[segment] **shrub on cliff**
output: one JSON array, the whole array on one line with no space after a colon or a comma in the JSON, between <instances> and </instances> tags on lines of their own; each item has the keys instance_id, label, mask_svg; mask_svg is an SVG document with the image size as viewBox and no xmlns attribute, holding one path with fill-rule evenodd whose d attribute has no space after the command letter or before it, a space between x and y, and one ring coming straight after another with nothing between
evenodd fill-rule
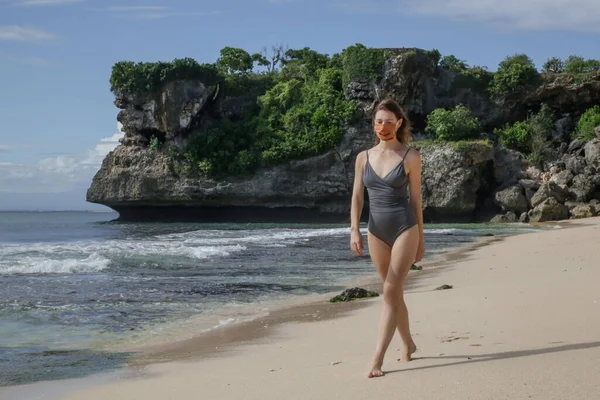
<instances>
[{"instance_id":1,"label":"shrub on cliff","mask_svg":"<svg viewBox=\"0 0 600 400\"><path fill-rule=\"evenodd\" d=\"M549 59L544 63L542 70L547 73L559 73L563 72L565 67L565 64L560 58L554 57Z\"/></svg>"},{"instance_id":2,"label":"shrub on cliff","mask_svg":"<svg viewBox=\"0 0 600 400\"><path fill-rule=\"evenodd\" d=\"M600 61L589 59L587 60L582 57L571 55L565 62L565 67L564 71L569 74L576 74L587 73L596 71L600 71Z\"/></svg>"},{"instance_id":3,"label":"shrub on cliff","mask_svg":"<svg viewBox=\"0 0 600 400\"><path fill-rule=\"evenodd\" d=\"M519 121L507 126L503 129L497 129L495 132L499 137L500 144L508 148L523 152L529 152L529 144L531 136L530 127L526 121Z\"/></svg>"},{"instance_id":4,"label":"shrub on cliff","mask_svg":"<svg viewBox=\"0 0 600 400\"><path fill-rule=\"evenodd\" d=\"M360 43L355 45L350 46L343 50L341 56L343 64L345 75L344 83L354 80L361 81L374 81L380 74L385 62L390 55L388 51L383 49L368 48Z\"/></svg>"},{"instance_id":5,"label":"shrub on cliff","mask_svg":"<svg viewBox=\"0 0 600 400\"><path fill-rule=\"evenodd\" d=\"M453 84L454 88L468 88L482 94L486 94L493 78L493 74L485 69L485 67L475 66L474 67L470 67L463 70L457 75Z\"/></svg>"},{"instance_id":6,"label":"shrub on cliff","mask_svg":"<svg viewBox=\"0 0 600 400\"><path fill-rule=\"evenodd\" d=\"M295 79L280 83L258 99L261 109L257 134L257 146L261 151L261 158L264 164L270 165L285 161L319 154L337 145L343 136L343 124L350 121L356 114L356 105L345 99L342 86L343 72L337 69L320 69L314 77L305 82Z\"/></svg>"},{"instance_id":7,"label":"shrub on cliff","mask_svg":"<svg viewBox=\"0 0 600 400\"><path fill-rule=\"evenodd\" d=\"M531 132L529 161L537 165L542 165L552 154L552 148L551 143L548 139L554 128L555 114L546 104L542 104L539 112L531 116L528 120Z\"/></svg>"},{"instance_id":8,"label":"shrub on cliff","mask_svg":"<svg viewBox=\"0 0 600 400\"><path fill-rule=\"evenodd\" d=\"M207 84L216 83L219 79L219 75L216 67L211 64L200 64L191 58L186 58L182 59L176 59L172 62L157 62L147 63L143 62L137 63L126 61L117 62L113 66L110 79L111 89L112 93L123 92L141 94L150 93L160 89L165 83L178 79L197 79Z\"/></svg>"},{"instance_id":9,"label":"shrub on cliff","mask_svg":"<svg viewBox=\"0 0 600 400\"><path fill-rule=\"evenodd\" d=\"M240 48L226 47L220 50L220 56L216 62L216 67L224 74L239 74L248 73L253 67L254 60L258 58L252 56L246 51Z\"/></svg>"},{"instance_id":10,"label":"shrub on cliff","mask_svg":"<svg viewBox=\"0 0 600 400\"><path fill-rule=\"evenodd\" d=\"M273 74L249 74L242 71L248 64L240 64L243 68L228 69L224 79L224 90L230 95L234 93L245 94L253 87L258 94L256 107L248 109L243 120L221 119L209 129L194 136L190 141L185 159L190 166L187 170L196 170L213 177L242 174L253 171L258 165L273 165L295 159L299 159L324 153L337 145L343 136L343 126L357 115L357 105L345 98L343 60L340 56L331 59L326 55L305 48L285 51L285 59L281 61L281 70ZM263 81L264 89L261 93L257 85ZM238 65L237 61L226 65ZM248 58L242 55L241 60Z\"/></svg>"},{"instance_id":11,"label":"shrub on cliff","mask_svg":"<svg viewBox=\"0 0 600 400\"><path fill-rule=\"evenodd\" d=\"M252 150L253 135L257 122L250 114L244 121L232 121L227 118L222 119L218 125L192 137L188 143L184 158L191 170L198 170L207 176L239 175L253 171L257 162L257 156Z\"/></svg>"},{"instance_id":12,"label":"shrub on cliff","mask_svg":"<svg viewBox=\"0 0 600 400\"><path fill-rule=\"evenodd\" d=\"M592 59L585 59L579 56L571 55L565 61L555 57L548 60L543 67L543 71L547 73L564 74L571 76L575 82L580 82L585 81L594 76L594 74L600 71L600 61Z\"/></svg>"},{"instance_id":13,"label":"shrub on cliff","mask_svg":"<svg viewBox=\"0 0 600 400\"><path fill-rule=\"evenodd\" d=\"M472 116L470 110L463 105L457 105L454 109L448 110L439 108L431 112L427 118L427 131L433 133L436 141L455 141L473 138L477 136L479 132L479 119Z\"/></svg>"},{"instance_id":14,"label":"shrub on cliff","mask_svg":"<svg viewBox=\"0 0 600 400\"><path fill-rule=\"evenodd\" d=\"M529 160L535 164L541 165L551 154L551 145L548 139L549 135L553 129L555 116L553 112L547 105L543 104L538 113L531 116L525 121L519 121L500 130L496 129L495 132L499 137L500 143L504 146L521 152L528 155Z\"/></svg>"},{"instance_id":15,"label":"shrub on cliff","mask_svg":"<svg viewBox=\"0 0 600 400\"><path fill-rule=\"evenodd\" d=\"M280 79L285 80L294 79L296 78L305 80L315 76L318 70L326 68L329 61L328 55L319 53L306 47L298 50L288 49L285 53L285 57L282 61L283 66Z\"/></svg>"},{"instance_id":16,"label":"shrub on cliff","mask_svg":"<svg viewBox=\"0 0 600 400\"><path fill-rule=\"evenodd\" d=\"M461 72L469 68L465 61L459 59L453 55L449 55L441 58L440 65L441 67L457 72Z\"/></svg>"},{"instance_id":17,"label":"shrub on cliff","mask_svg":"<svg viewBox=\"0 0 600 400\"><path fill-rule=\"evenodd\" d=\"M595 135L595 127L600 126L600 106L597 105L585 111L579 119L576 131L577 135L583 137L588 140L594 139Z\"/></svg>"},{"instance_id":18,"label":"shrub on cliff","mask_svg":"<svg viewBox=\"0 0 600 400\"><path fill-rule=\"evenodd\" d=\"M490 92L495 96L497 100L506 100L528 88L538 85L541 81L540 76L531 59L526 54L518 54L507 57L500 63L497 71L494 75L491 81Z\"/></svg>"}]
</instances>

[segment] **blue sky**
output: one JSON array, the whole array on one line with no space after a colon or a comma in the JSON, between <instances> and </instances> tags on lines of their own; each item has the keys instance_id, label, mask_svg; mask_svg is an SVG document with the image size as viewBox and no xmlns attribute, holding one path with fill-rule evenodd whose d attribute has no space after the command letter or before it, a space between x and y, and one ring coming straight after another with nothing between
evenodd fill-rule
<instances>
[{"instance_id":1,"label":"blue sky","mask_svg":"<svg viewBox=\"0 0 600 400\"><path fill-rule=\"evenodd\" d=\"M335 53L352 44L361 43L373 47L403 47L438 48L444 55L453 54L471 65L485 65L492 71L506 55L524 52L531 56L539 68L549 56L566 57L573 54L589 58L600 58L600 10L596 0L376 0L233 0L228 1L154 0L150 1L80 0L0 0L0 159L0 209L99 209L85 202L85 192L106 153L116 145L119 134L116 119L117 112L108 83L112 65L119 60L151 61L190 57L202 62L214 62L224 46L240 47L255 53L265 46L282 43L290 48L309 47L323 53Z\"/></svg>"}]
</instances>

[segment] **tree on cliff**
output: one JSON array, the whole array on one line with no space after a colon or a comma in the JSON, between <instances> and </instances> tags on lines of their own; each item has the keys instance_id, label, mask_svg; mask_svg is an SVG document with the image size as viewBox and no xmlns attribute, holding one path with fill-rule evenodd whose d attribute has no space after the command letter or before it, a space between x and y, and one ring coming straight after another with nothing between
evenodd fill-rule
<instances>
[{"instance_id":1,"label":"tree on cliff","mask_svg":"<svg viewBox=\"0 0 600 400\"><path fill-rule=\"evenodd\" d=\"M456 72L459 72L463 71L468 68L468 66L465 61L459 59L453 55L449 55L443 57L440 62L440 66Z\"/></svg>"},{"instance_id":2,"label":"tree on cliff","mask_svg":"<svg viewBox=\"0 0 600 400\"><path fill-rule=\"evenodd\" d=\"M253 68L253 58L248 52L240 48L225 47L220 52L220 57L216 60L216 65L219 70L228 75L247 73Z\"/></svg>"},{"instance_id":3,"label":"tree on cliff","mask_svg":"<svg viewBox=\"0 0 600 400\"><path fill-rule=\"evenodd\" d=\"M286 56L286 47L281 44L271 46L271 51L270 55L267 51L266 45L262 48L260 53L256 53L251 56L254 62L261 66L266 67L267 73L271 74L277 71L280 64L285 60Z\"/></svg>"},{"instance_id":4,"label":"tree on cliff","mask_svg":"<svg viewBox=\"0 0 600 400\"><path fill-rule=\"evenodd\" d=\"M307 47L298 50L288 49L285 53L285 58L281 61L284 67L283 71L285 78L300 78L305 79L311 76L314 76L318 69L326 68L329 60L329 55L319 53Z\"/></svg>"},{"instance_id":5,"label":"tree on cliff","mask_svg":"<svg viewBox=\"0 0 600 400\"><path fill-rule=\"evenodd\" d=\"M515 96L540 83L540 75L531 59L526 54L514 54L516 55L506 57L499 65L497 72L494 74L490 89L491 93L500 101L504 103L512 100Z\"/></svg>"},{"instance_id":6,"label":"tree on cliff","mask_svg":"<svg viewBox=\"0 0 600 400\"><path fill-rule=\"evenodd\" d=\"M547 60L545 64L543 66L543 71L547 73L560 73L564 71L565 64L560 58L554 57L552 58Z\"/></svg>"}]
</instances>

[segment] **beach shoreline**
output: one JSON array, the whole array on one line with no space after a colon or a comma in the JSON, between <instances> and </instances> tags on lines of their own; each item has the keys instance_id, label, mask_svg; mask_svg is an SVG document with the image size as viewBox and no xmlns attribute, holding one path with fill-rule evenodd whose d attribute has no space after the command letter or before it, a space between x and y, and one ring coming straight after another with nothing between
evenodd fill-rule
<instances>
[{"instance_id":1,"label":"beach shoreline","mask_svg":"<svg viewBox=\"0 0 600 400\"><path fill-rule=\"evenodd\" d=\"M145 342L138 346L126 346L110 350L135 352L128 365L114 371L92 375L88 377L35 383L9 387L7 394L45 392L44 399L54 399L77 388L83 388L145 376L145 372L151 365L178 362L192 362L221 357L226 357L237 353L246 346L278 340L278 332L285 325L319 321L327 321L350 316L360 309L372 307L374 299L364 299L347 303L329 304L328 299L340 292L332 292L324 294L307 296L281 303L265 315L256 317L246 322L238 322L213 329L208 332L197 334L190 338L181 338L165 343L158 341ZM411 271L407 283L407 293L421 290L419 278L442 273L445 268L458 261L468 259L470 253L477 249L502 240L513 235L502 235L490 237L481 237L476 241L450 248L419 264L424 268L420 271ZM381 293L381 283L373 269L373 275L349 281L347 287L358 286ZM553 222L550 227L559 225ZM518 236L529 232L521 232Z\"/></svg>"},{"instance_id":2,"label":"beach shoreline","mask_svg":"<svg viewBox=\"0 0 600 400\"><path fill-rule=\"evenodd\" d=\"M288 323L281 326L276 335L237 347L234 351L214 357L158 363L146 366L140 375L77 390L59 397L66 400L115 398L124 399L179 399L203 397L229 399L307 399L382 398L394 393L409 399L439 398L454 399L542 398L547 399L593 399L600 391L600 383L595 379L600 373L600 342L597 337L600 327L600 299L596 288L600 275L594 251L600 241L600 217L576 222L570 229L557 229L507 237L474 249L463 260L450 262L450 268L443 267L443 273L421 274L415 287L406 294L414 336L419 349L411 363L397 363L399 340L394 338L384 364L385 378L367 379L366 374L376 337L381 301L381 297L360 302L367 305L338 318L310 323ZM443 283L454 285L452 290L432 290Z\"/></svg>"}]
</instances>

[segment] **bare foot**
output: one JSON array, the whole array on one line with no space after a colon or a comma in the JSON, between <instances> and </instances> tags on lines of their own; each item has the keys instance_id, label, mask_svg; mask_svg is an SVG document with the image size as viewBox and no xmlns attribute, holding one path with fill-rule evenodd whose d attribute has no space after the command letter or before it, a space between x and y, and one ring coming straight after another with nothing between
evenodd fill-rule
<instances>
[{"instance_id":1,"label":"bare foot","mask_svg":"<svg viewBox=\"0 0 600 400\"><path fill-rule=\"evenodd\" d=\"M385 375L381 369L382 363L373 363L372 369L371 370L368 375L368 378L381 377Z\"/></svg>"},{"instance_id":2,"label":"bare foot","mask_svg":"<svg viewBox=\"0 0 600 400\"><path fill-rule=\"evenodd\" d=\"M409 346L408 347L408 348L403 349L402 357L397 360L400 361L408 362L412 360L412 355L417 349L416 345L413 340Z\"/></svg>"}]
</instances>

